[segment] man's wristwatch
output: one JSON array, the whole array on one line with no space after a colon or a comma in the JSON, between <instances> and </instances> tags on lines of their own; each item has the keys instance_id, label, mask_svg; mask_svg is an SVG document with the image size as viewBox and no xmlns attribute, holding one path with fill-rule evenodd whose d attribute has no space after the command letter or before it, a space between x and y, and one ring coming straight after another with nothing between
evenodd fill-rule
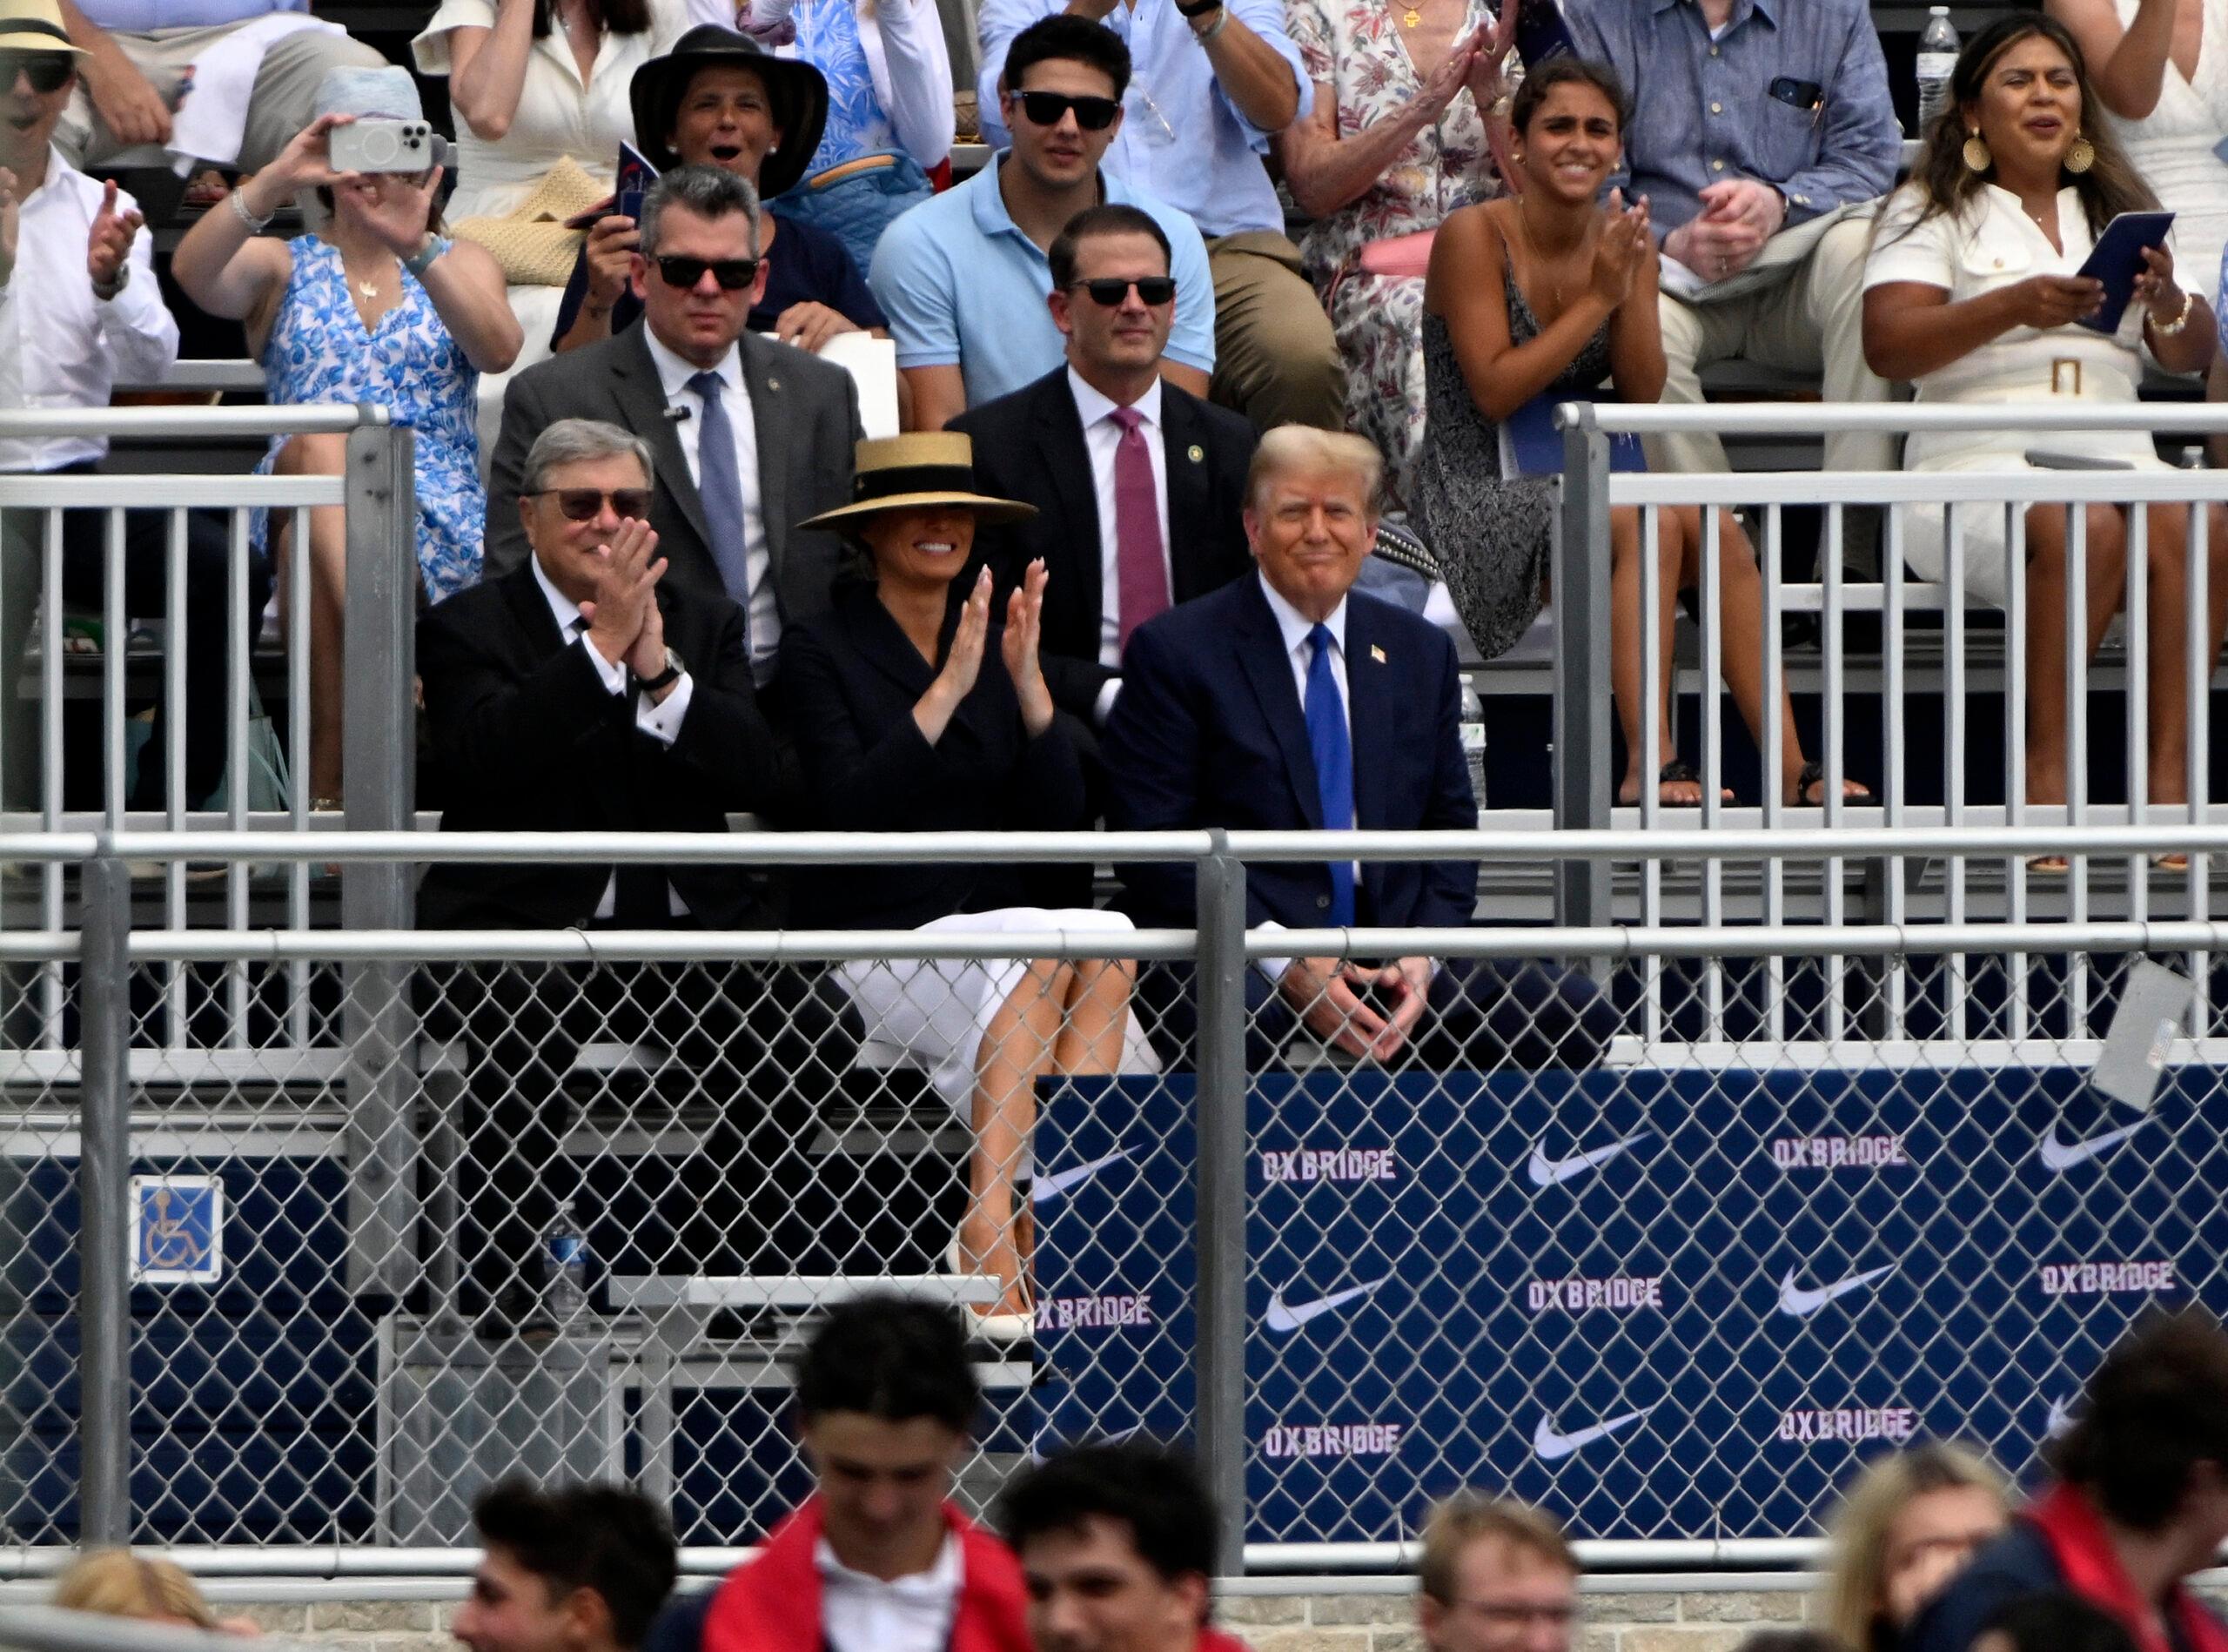
<instances>
[{"instance_id":1,"label":"man's wristwatch","mask_svg":"<svg viewBox=\"0 0 2228 1652\"><path fill-rule=\"evenodd\" d=\"M131 274L131 267L128 260L118 264L112 280L104 285L97 281L91 283L91 288L97 299L104 302L111 301L119 295L128 284Z\"/></svg>"},{"instance_id":2,"label":"man's wristwatch","mask_svg":"<svg viewBox=\"0 0 2228 1652\"><path fill-rule=\"evenodd\" d=\"M647 677L637 675L634 679L634 686L639 691L654 692L662 689L676 681L684 674L686 668L680 656L669 647L665 649L663 668L654 675Z\"/></svg>"}]
</instances>

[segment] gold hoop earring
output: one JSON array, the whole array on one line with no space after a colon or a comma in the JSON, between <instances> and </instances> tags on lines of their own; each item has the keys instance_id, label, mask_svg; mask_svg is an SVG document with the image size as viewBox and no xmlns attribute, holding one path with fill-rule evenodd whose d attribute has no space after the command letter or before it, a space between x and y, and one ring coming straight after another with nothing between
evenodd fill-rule
<instances>
[{"instance_id":1,"label":"gold hoop earring","mask_svg":"<svg viewBox=\"0 0 2228 1652\"><path fill-rule=\"evenodd\" d=\"M1969 134L1962 147L1961 153L1963 164L1973 173L1985 173L1993 165L1993 155L1986 141L1976 129Z\"/></svg>"},{"instance_id":2,"label":"gold hoop earring","mask_svg":"<svg viewBox=\"0 0 2228 1652\"><path fill-rule=\"evenodd\" d=\"M2064 170L2077 176L2087 172L2093 166L2096 158L2096 151L2093 143L2084 136L2077 136L2070 144L2063 162Z\"/></svg>"}]
</instances>

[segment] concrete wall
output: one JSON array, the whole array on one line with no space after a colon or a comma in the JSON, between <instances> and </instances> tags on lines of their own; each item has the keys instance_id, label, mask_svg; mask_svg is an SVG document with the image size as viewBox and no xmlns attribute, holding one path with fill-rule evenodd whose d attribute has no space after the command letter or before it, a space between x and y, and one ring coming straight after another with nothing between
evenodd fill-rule
<instances>
[{"instance_id":1,"label":"concrete wall","mask_svg":"<svg viewBox=\"0 0 2228 1652\"><path fill-rule=\"evenodd\" d=\"M1807 1578L1774 1576L1755 1580L1762 1588L1729 1588L1691 1579L1604 1578L1589 1580L1583 1599L1586 1625L1576 1652L1731 1652L1752 1629L1800 1623L1809 1598ZM1261 1652L1422 1652L1414 1625L1412 1580L1256 1580L1225 1588L1220 1600L1221 1623ZM453 1652L447 1627L455 1609L454 1599L364 1600L254 1599L301 1586L211 1581L220 1612L251 1616L270 1634L344 1652ZM456 1586L430 1585L426 1592L457 1593Z\"/></svg>"}]
</instances>

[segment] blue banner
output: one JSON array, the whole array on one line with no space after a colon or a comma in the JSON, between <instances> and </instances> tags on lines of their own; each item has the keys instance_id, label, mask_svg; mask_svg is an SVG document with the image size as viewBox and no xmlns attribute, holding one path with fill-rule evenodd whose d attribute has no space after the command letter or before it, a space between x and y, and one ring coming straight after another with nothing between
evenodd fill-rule
<instances>
[{"instance_id":1,"label":"blue banner","mask_svg":"<svg viewBox=\"0 0 2228 1652\"><path fill-rule=\"evenodd\" d=\"M1379 1541L1407 1534L1427 1501L1473 1483L1546 1504L1589 1537L1809 1535L1856 1459L1917 1436L1967 1438L2023 1472L2105 1347L2149 1305L2199 1300L2227 1311L2220 1128L2196 1104L2219 1086L2211 1068L2169 1071L2148 1114L2114 1106L2070 1070L1878 1070L1524 1074L1265 1074L1249 1096L1247 1351L1250 1537L1257 1541ZM1185 1438L1192 1407L1192 1080L1081 1082L1050 1100L1037 1131L1038 1346L1051 1380L1038 1389L1037 1447L1117 1434Z\"/></svg>"}]
</instances>

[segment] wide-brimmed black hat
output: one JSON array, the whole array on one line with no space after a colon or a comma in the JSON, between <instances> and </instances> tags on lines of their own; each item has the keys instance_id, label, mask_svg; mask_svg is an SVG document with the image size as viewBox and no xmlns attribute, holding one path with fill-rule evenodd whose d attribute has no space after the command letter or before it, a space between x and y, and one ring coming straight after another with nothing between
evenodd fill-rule
<instances>
[{"instance_id":1,"label":"wide-brimmed black hat","mask_svg":"<svg viewBox=\"0 0 2228 1652\"><path fill-rule=\"evenodd\" d=\"M701 69L720 65L746 68L766 84L773 119L781 134L779 147L764 160L758 185L760 197L771 200L799 182L821 140L829 104L828 85L820 71L808 62L775 57L747 36L715 24L701 24L681 36L668 55L644 62L630 81L630 101L640 151L661 171L681 164L668 142L691 77Z\"/></svg>"}]
</instances>

